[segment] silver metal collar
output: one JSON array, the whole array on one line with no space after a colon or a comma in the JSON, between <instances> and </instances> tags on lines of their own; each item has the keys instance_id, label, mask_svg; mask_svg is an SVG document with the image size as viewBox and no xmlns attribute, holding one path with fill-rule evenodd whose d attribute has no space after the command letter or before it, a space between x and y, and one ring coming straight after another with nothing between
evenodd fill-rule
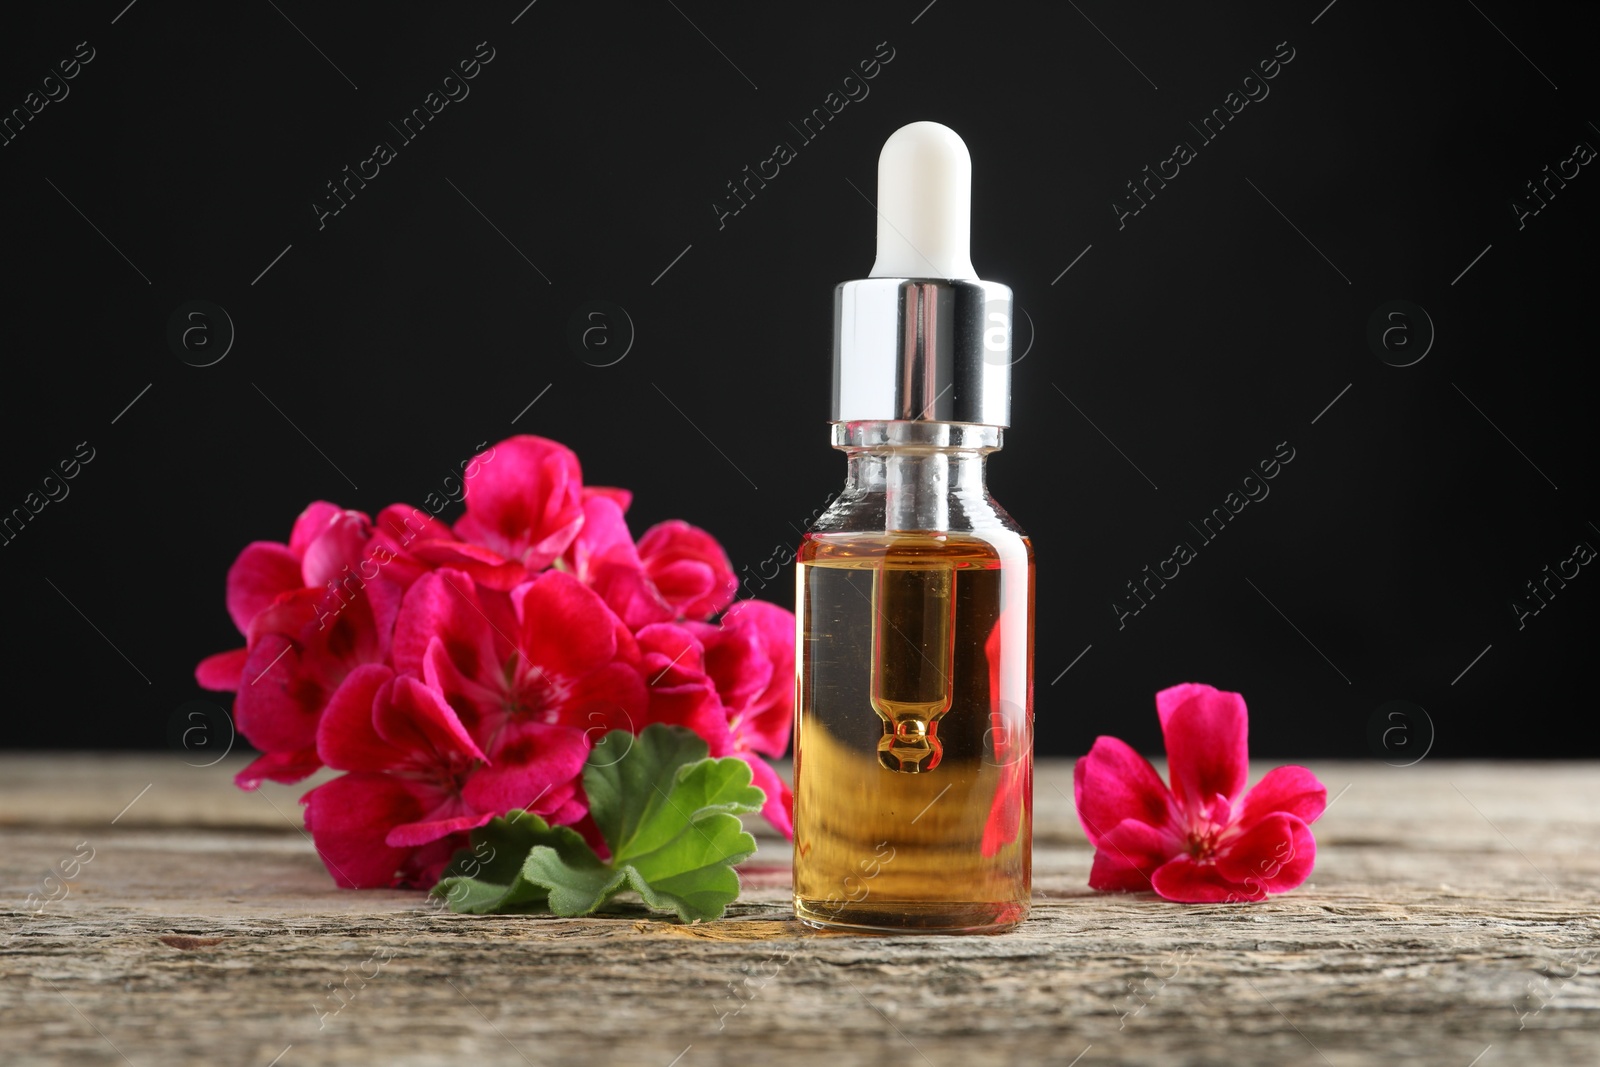
<instances>
[{"instance_id":1,"label":"silver metal collar","mask_svg":"<svg viewBox=\"0 0 1600 1067\"><path fill-rule=\"evenodd\" d=\"M832 421L933 421L1008 426L1012 353L1012 291L996 282L913 278L872 278L843 282L835 290L835 328Z\"/></svg>"}]
</instances>

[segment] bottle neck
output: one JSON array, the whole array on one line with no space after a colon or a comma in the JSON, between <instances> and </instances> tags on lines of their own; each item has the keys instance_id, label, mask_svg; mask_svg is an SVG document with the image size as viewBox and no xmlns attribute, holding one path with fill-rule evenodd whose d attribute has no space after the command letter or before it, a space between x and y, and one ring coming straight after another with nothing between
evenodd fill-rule
<instances>
[{"instance_id":1,"label":"bottle neck","mask_svg":"<svg viewBox=\"0 0 1600 1067\"><path fill-rule=\"evenodd\" d=\"M883 528L890 531L943 531L967 529L982 524L995 510L985 485L985 462L988 454L1002 447L1002 429L997 426L967 423L908 421L858 421L833 424L833 446L847 453L848 465L845 496L857 500L882 500Z\"/></svg>"}]
</instances>

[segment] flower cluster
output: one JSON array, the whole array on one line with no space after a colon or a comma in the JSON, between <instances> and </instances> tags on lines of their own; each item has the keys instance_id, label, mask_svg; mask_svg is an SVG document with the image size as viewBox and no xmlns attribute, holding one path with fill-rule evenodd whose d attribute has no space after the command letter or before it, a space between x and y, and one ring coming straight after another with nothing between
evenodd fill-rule
<instances>
[{"instance_id":1,"label":"flower cluster","mask_svg":"<svg viewBox=\"0 0 1600 1067\"><path fill-rule=\"evenodd\" d=\"M1156 703L1166 747L1172 786L1170 791L1151 764L1120 739L1101 736L1075 767L1075 800L1080 822L1096 851L1088 883L1096 890L1152 890L1168 900L1197 903L1253 901L1300 886L1313 870L1316 844L1309 826L1326 808L1326 788L1308 769L1296 766L1275 767L1248 791L1248 713L1242 695L1199 684L1183 684L1156 693Z\"/></svg>"},{"instance_id":2,"label":"flower cluster","mask_svg":"<svg viewBox=\"0 0 1600 1067\"><path fill-rule=\"evenodd\" d=\"M792 796L762 756L780 757L787 746L793 706L794 620L790 612L761 600L732 603L737 582L723 548L707 533L679 520L656 524L635 543L623 517L632 495L618 488L583 486L577 456L554 440L518 435L463 463L465 514L451 526L414 507L393 504L373 518L320 501L306 508L286 543L255 542L245 548L227 574L227 608L247 644L201 661L195 676L208 689L234 692L237 729L263 754L236 777L241 788L301 780L324 766L346 772L305 794L306 820L326 867L342 886L431 885L471 830L516 807L535 812L552 825L571 825L601 849L579 778L593 743L615 728L635 733L656 722L688 726L707 742L711 755L743 758L768 799L762 814L780 831L792 836Z\"/></svg>"}]
</instances>

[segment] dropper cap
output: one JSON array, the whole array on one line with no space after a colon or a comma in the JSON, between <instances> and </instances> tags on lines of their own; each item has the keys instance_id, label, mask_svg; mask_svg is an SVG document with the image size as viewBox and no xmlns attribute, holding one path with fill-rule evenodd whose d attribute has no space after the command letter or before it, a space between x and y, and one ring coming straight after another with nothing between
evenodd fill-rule
<instances>
[{"instance_id":1,"label":"dropper cap","mask_svg":"<svg viewBox=\"0 0 1600 1067\"><path fill-rule=\"evenodd\" d=\"M841 283L835 293L833 422L918 421L1008 425L1012 334L1012 291L1005 285L979 280L970 260L972 162L965 144L951 128L924 120L900 128L886 141L879 158L876 261L868 278Z\"/></svg>"},{"instance_id":2,"label":"dropper cap","mask_svg":"<svg viewBox=\"0 0 1600 1067\"><path fill-rule=\"evenodd\" d=\"M939 123L921 120L898 129L886 142L879 156L877 212L877 259L868 277L933 277L976 281L978 276L970 260L972 165L968 148L954 131Z\"/></svg>"}]
</instances>

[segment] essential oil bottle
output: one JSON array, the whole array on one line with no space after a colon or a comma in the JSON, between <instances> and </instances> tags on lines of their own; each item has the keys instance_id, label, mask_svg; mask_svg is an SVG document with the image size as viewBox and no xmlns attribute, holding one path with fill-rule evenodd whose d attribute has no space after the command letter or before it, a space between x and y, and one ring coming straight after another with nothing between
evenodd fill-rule
<instances>
[{"instance_id":1,"label":"essential oil bottle","mask_svg":"<svg viewBox=\"0 0 1600 1067\"><path fill-rule=\"evenodd\" d=\"M894 132L879 155L877 261L867 278L836 287L832 444L847 455L846 488L804 536L798 553L794 904L797 918L813 927L898 932L996 932L1025 920L1031 896L1033 555L1030 541L986 490L984 465L1008 426L1013 302L1008 286L978 280L970 261L971 159L952 129L921 121Z\"/></svg>"}]
</instances>

